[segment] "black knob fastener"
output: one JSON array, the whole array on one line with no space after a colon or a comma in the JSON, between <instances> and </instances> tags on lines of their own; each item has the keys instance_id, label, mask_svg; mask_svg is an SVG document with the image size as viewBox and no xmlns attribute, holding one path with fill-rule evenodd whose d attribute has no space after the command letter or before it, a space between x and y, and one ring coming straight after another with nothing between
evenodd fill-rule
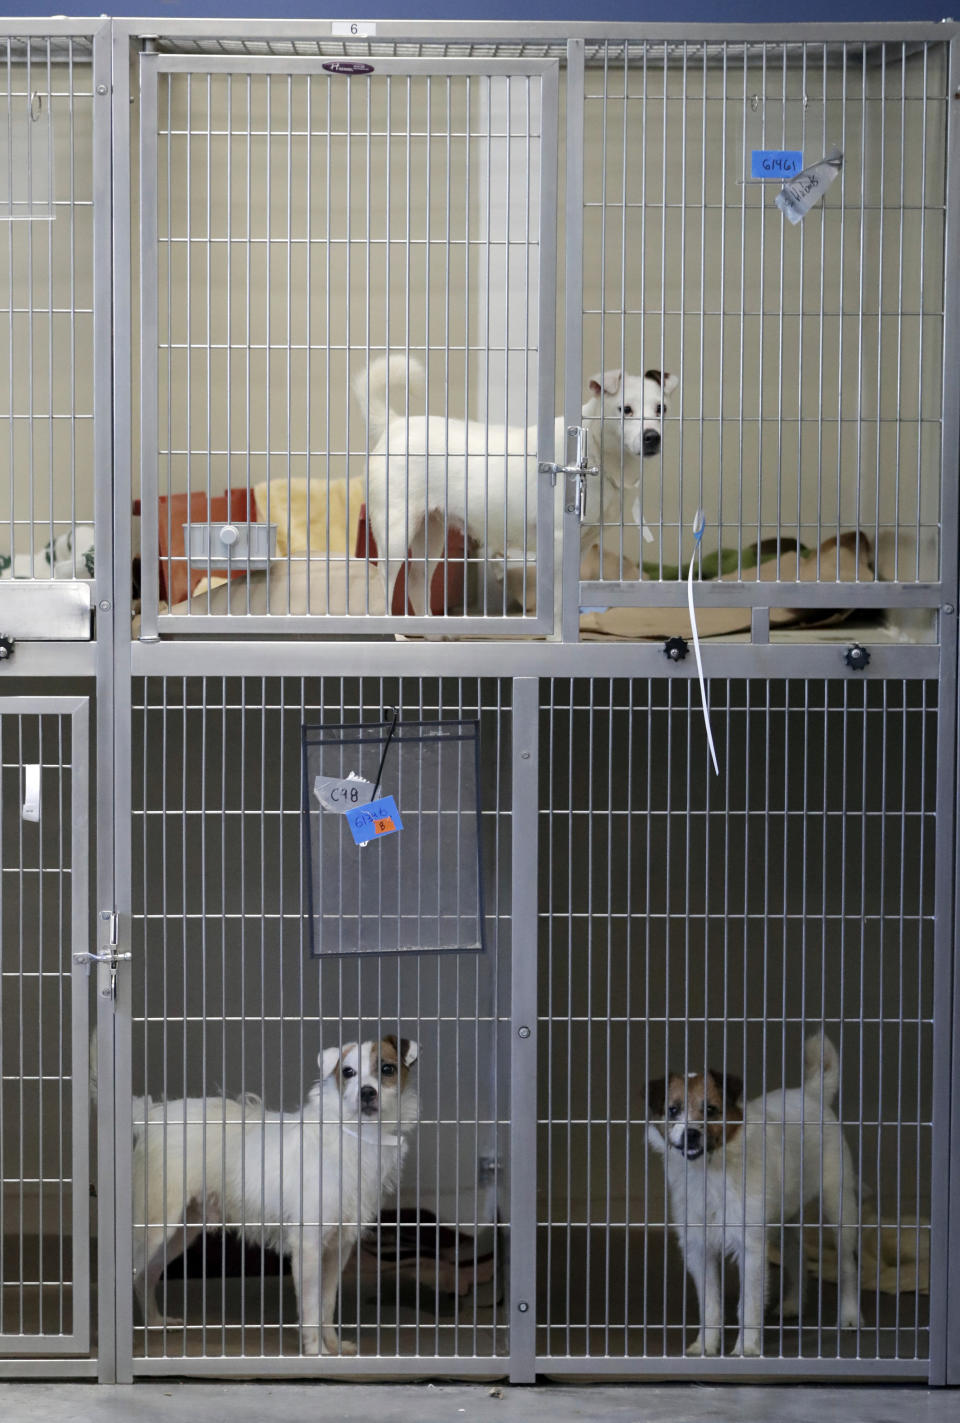
<instances>
[{"instance_id":1,"label":"black knob fastener","mask_svg":"<svg viewBox=\"0 0 960 1423\"><path fill-rule=\"evenodd\" d=\"M8 635L0 634L0 661L8 660L12 657L15 646L15 639Z\"/></svg>"},{"instance_id":2,"label":"black knob fastener","mask_svg":"<svg viewBox=\"0 0 960 1423\"><path fill-rule=\"evenodd\" d=\"M679 662L687 657L689 650L688 640L681 636L673 636L664 641L664 655L673 662Z\"/></svg>"},{"instance_id":3,"label":"black knob fastener","mask_svg":"<svg viewBox=\"0 0 960 1423\"><path fill-rule=\"evenodd\" d=\"M862 671L869 665L871 658L869 651L860 644L853 644L847 648L844 657L844 662L851 670Z\"/></svg>"}]
</instances>

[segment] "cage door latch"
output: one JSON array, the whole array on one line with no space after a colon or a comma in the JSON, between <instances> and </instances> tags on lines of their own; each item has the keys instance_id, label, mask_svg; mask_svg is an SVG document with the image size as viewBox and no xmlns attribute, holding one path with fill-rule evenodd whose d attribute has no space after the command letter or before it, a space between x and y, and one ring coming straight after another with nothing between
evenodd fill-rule
<instances>
[{"instance_id":1,"label":"cage door latch","mask_svg":"<svg viewBox=\"0 0 960 1423\"><path fill-rule=\"evenodd\" d=\"M578 519L581 523L585 513L587 477L599 474L599 468L588 466L587 433L584 426L571 426L566 429L567 450L568 456L573 452L569 463L562 465L550 462L539 462L539 473L550 475L552 484L556 484L557 475L564 476L564 513L577 513Z\"/></svg>"},{"instance_id":2,"label":"cage door latch","mask_svg":"<svg viewBox=\"0 0 960 1423\"><path fill-rule=\"evenodd\" d=\"M85 964L89 973L90 965L97 963L99 970L99 988L100 996L116 1000L116 983L119 964L131 960L132 955L130 951L121 952L118 948L118 916L115 910L102 910L98 916L104 935L104 945L96 951L87 950L73 954L73 958L76 963Z\"/></svg>"}]
</instances>

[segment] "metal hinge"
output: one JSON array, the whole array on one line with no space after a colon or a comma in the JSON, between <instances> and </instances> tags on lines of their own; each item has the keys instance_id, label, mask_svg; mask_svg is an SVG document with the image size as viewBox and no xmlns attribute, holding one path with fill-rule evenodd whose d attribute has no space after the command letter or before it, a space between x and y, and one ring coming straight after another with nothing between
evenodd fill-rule
<instances>
[{"instance_id":1,"label":"metal hinge","mask_svg":"<svg viewBox=\"0 0 960 1423\"><path fill-rule=\"evenodd\" d=\"M587 466L587 430L581 426L571 426L566 429L568 452L573 441L572 458L564 465L548 462L540 462L538 467L541 474L549 474L554 485L558 475L564 475L564 513L577 513L578 519L582 522L585 511L587 476L599 475L599 468Z\"/></svg>"},{"instance_id":2,"label":"metal hinge","mask_svg":"<svg viewBox=\"0 0 960 1423\"><path fill-rule=\"evenodd\" d=\"M118 951L118 913L113 910L102 910L98 916L104 936L103 947L95 951L88 950L74 954L73 958L76 963L85 964L89 972L91 965L96 963L102 971L100 975L100 996L115 999L117 974L120 963L130 961L133 955L128 951L122 952Z\"/></svg>"}]
</instances>

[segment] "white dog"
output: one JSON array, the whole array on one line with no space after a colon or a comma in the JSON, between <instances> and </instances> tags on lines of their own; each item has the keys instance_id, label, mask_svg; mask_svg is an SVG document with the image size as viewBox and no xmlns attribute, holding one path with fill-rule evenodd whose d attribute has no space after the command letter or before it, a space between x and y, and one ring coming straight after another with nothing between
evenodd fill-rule
<instances>
[{"instance_id":1,"label":"white dog","mask_svg":"<svg viewBox=\"0 0 960 1423\"><path fill-rule=\"evenodd\" d=\"M289 1257L296 1290L304 1354L356 1353L355 1345L339 1341L333 1322L340 1275L354 1248L360 1228L375 1221L382 1204L397 1188L408 1134L417 1116L417 1094L410 1070L418 1055L417 1043L388 1034L382 1041L327 1048L318 1059L323 1078L311 1090L301 1112L265 1111L256 1099L198 1098L152 1103L146 1113L146 1125L135 1134L132 1169L134 1213L134 1286L147 1325L163 1324L155 1288L162 1272L207 1225L221 1225Z\"/></svg>"},{"instance_id":2,"label":"white dog","mask_svg":"<svg viewBox=\"0 0 960 1423\"><path fill-rule=\"evenodd\" d=\"M740 1107L741 1081L709 1072L660 1079L647 1087L650 1117L664 1120L663 1129L648 1121L649 1144L664 1156L671 1222L699 1297L700 1330L687 1355L719 1354L723 1321L721 1262L724 1255L736 1258L740 1276L740 1326L735 1355L760 1355L768 1284L768 1232L801 1216L805 1205L820 1198L823 1220L837 1227L839 1326L853 1329L860 1323L858 1267L855 1258L857 1184L851 1154L832 1106L839 1088L839 1057L831 1041L818 1034L806 1042L804 1087L767 1093ZM784 1315L799 1305L799 1275L794 1295L784 1303Z\"/></svg>"},{"instance_id":3,"label":"white dog","mask_svg":"<svg viewBox=\"0 0 960 1423\"><path fill-rule=\"evenodd\" d=\"M417 359L396 355L377 357L353 379L353 391L367 417L370 446L368 516L380 559L396 571L404 566L410 548L435 514L463 533L469 548L480 551L502 584L506 568L524 568L536 555L539 484L548 476L538 473L537 428L507 427L417 413L425 401L424 371ZM582 413L587 435L587 465L601 469L601 477L588 477L581 553L600 541L600 522L619 522L622 512L638 524L643 459L659 453L667 397L679 384L676 375L650 370L642 377L613 369L593 377ZM563 465L566 457L565 424L561 417L555 426L555 461ZM653 538L644 525L643 537Z\"/></svg>"}]
</instances>

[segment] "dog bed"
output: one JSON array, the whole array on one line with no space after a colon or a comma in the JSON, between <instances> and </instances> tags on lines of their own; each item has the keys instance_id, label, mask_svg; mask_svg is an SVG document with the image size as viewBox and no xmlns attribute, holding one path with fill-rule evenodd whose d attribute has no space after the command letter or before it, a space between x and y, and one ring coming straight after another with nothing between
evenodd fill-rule
<instances>
[{"instance_id":1,"label":"dog bed","mask_svg":"<svg viewBox=\"0 0 960 1423\"><path fill-rule=\"evenodd\" d=\"M832 582L874 581L870 540L861 532L849 531L825 540L818 550L808 549L791 539L765 540L739 551L727 549L704 555L702 577L713 581L816 582L820 577ZM657 608L634 606L581 611L580 627L583 640L641 640L693 635L687 608ZM699 607L696 614L700 638L750 632L751 607ZM840 623L851 615L852 609L770 608L770 624L772 628L822 627ZM683 580L683 569L663 567L664 581ZM660 578L660 565L645 565L643 573Z\"/></svg>"}]
</instances>

